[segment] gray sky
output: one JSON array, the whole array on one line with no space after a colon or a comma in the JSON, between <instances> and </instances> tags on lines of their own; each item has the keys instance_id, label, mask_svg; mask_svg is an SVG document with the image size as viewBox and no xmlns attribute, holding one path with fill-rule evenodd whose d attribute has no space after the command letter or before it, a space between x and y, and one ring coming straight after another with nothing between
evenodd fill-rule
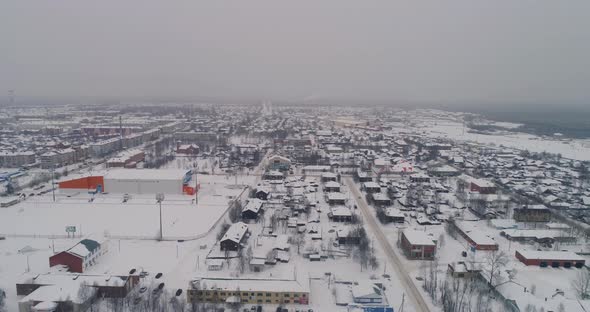
<instances>
[{"instance_id":1,"label":"gray sky","mask_svg":"<svg viewBox=\"0 0 590 312\"><path fill-rule=\"evenodd\" d=\"M581 103L590 99L590 0L507 0L485 1L462 0L428 1L314 0L281 1L277 0L216 1L108 0L92 1L70 0L35 1L27 0L1 0L0 5L0 90L16 89L19 95L127 96L142 95L205 95L250 96L293 99L309 97L365 98L375 100L442 102L538 102Z\"/></svg>"}]
</instances>

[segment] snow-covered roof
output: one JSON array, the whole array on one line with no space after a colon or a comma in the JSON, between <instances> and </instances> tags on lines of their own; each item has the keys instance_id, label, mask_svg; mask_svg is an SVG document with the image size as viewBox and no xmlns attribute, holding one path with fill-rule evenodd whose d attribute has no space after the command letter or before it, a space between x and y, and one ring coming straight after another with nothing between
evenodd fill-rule
<instances>
[{"instance_id":1,"label":"snow-covered roof","mask_svg":"<svg viewBox=\"0 0 590 312\"><path fill-rule=\"evenodd\" d=\"M378 183L371 181L367 182L364 182L363 185L364 188L380 188L380 185Z\"/></svg>"},{"instance_id":2,"label":"snow-covered roof","mask_svg":"<svg viewBox=\"0 0 590 312\"><path fill-rule=\"evenodd\" d=\"M441 166L428 169L432 172L458 172L458 170L453 167L449 165L445 165Z\"/></svg>"},{"instance_id":3,"label":"snow-covered roof","mask_svg":"<svg viewBox=\"0 0 590 312\"><path fill-rule=\"evenodd\" d=\"M380 298L382 297L377 288L375 284L368 282L361 282L357 284L352 286L352 292L353 298L361 298L365 299L372 298Z\"/></svg>"},{"instance_id":4,"label":"snow-covered roof","mask_svg":"<svg viewBox=\"0 0 590 312\"><path fill-rule=\"evenodd\" d=\"M515 208L515 210L546 210L550 209L546 206L542 204L533 204L535 205L531 205L525 206L521 208Z\"/></svg>"},{"instance_id":5,"label":"snow-covered roof","mask_svg":"<svg viewBox=\"0 0 590 312\"><path fill-rule=\"evenodd\" d=\"M288 242L288 238L290 238L286 235L277 235L273 244L273 249L286 250L287 250L290 248L290 244Z\"/></svg>"},{"instance_id":6,"label":"snow-covered roof","mask_svg":"<svg viewBox=\"0 0 590 312\"><path fill-rule=\"evenodd\" d=\"M329 181L325 183L325 187L328 188L338 188L340 187L340 183L333 181Z\"/></svg>"},{"instance_id":7,"label":"snow-covered roof","mask_svg":"<svg viewBox=\"0 0 590 312\"><path fill-rule=\"evenodd\" d=\"M301 282L294 280L268 279L248 279L226 278L204 278L193 281L193 287L196 283L199 289L231 291L278 292L298 292L309 293L309 283Z\"/></svg>"},{"instance_id":8,"label":"snow-covered roof","mask_svg":"<svg viewBox=\"0 0 590 312\"><path fill-rule=\"evenodd\" d=\"M480 187L490 188L495 187L495 184L489 181L481 179L476 178L472 178L471 177L470 182Z\"/></svg>"},{"instance_id":9,"label":"snow-covered roof","mask_svg":"<svg viewBox=\"0 0 590 312\"><path fill-rule=\"evenodd\" d=\"M272 161L278 160L284 162L289 163L292 161L286 157L285 157L278 155L274 155L269 157L269 160Z\"/></svg>"},{"instance_id":10,"label":"snow-covered roof","mask_svg":"<svg viewBox=\"0 0 590 312\"><path fill-rule=\"evenodd\" d=\"M537 229L521 230L513 229L504 231L505 235L511 237L515 238L517 237L542 239L547 238L570 237L561 230L541 229Z\"/></svg>"},{"instance_id":11,"label":"snow-covered roof","mask_svg":"<svg viewBox=\"0 0 590 312\"><path fill-rule=\"evenodd\" d=\"M404 229L403 234L411 245L433 246L435 246L435 244L431 237L427 235L427 233L422 231L410 230L405 230Z\"/></svg>"},{"instance_id":12,"label":"snow-covered roof","mask_svg":"<svg viewBox=\"0 0 590 312\"><path fill-rule=\"evenodd\" d=\"M331 212L333 216L352 216L352 212L350 209L350 208L343 206L336 206L330 208L330 212Z\"/></svg>"},{"instance_id":13,"label":"snow-covered roof","mask_svg":"<svg viewBox=\"0 0 590 312\"><path fill-rule=\"evenodd\" d=\"M34 306L32 310L33 311L53 311L57 309L58 305L56 302L50 301L42 301Z\"/></svg>"},{"instance_id":14,"label":"snow-covered roof","mask_svg":"<svg viewBox=\"0 0 590 312\"><path fill-rule=\"evenodd\" d=\"M517 250L517 252L521 254L524 258L528 259L549 260L562 260L567 261L565 260L578 261L585 261L584 257L580 256L573 252L565 251L547 251L525 250Z\"/></svg>"},{"instance_id":15,"label":"snow-covered roof","mask_svg":"<svg viewBox=\"0 0 590 312\"><path fill-rule=\"evenodd\" d=\"M239 243L247 231L248 229L248 225L242 222L238 222L233 224L232 224L225 234L222 238L221 241L228 240L235 241L233 242Z\"/></svg>"},{"instance_id":16,"label":"snow-covered roof","mask_svg":"<svg viewBox=\"0 0 590 312\"><path fill-rule=\"evenodd\" d=\"M266 173L265 172L265 176L284 176L282 175L284 174L279 171L275 170L271 170Z\"/></svg>"},{"instance_id":17,"label":"snow-covered roof","mask_svg":"<svg viewBox=\"0 0 590 312\"><path fill-rule=\"evenodd\" d=\"M263 205L263 201L259 199L253 198L251 199L249 199L248 202L242 211L251 211L255 213L258 213L260 209L261 209Z\"/></svg>"},{"instance_id":18,"label":"snow-covered roof","mask_svg":"<svg viewBox=\"0 0 590 312\"><path fill-rule=\"evenodd\" d=\"M100 248L100 243L94 240L90 239L83 239L75 245L68 249L66 252L79 256L83 258L87 256L97 249Z\"/></svg>"},{"instance_id":19,"label":"snow-covered roof","mask_svg":"<svg viewBox=\"0 0 590 312\"><path fill-rule=\"evenodd\" d=\"M373 195L372 193L373 199L373 200L378 201L389 201L390 199L387 194L381 193L374 193Z\"/></svg>"},{"instance_id":20,"label":"snow-covered roof","mask_svg":"<svg viewBox=\"0 0 590 312\"><path fill-rule=\"evenodd\" d=\"M332 168L330 166L324 165L307 165L302 168L303 171L328 171Z\"/></svg>"},{"instance_id":21,"label":"snow-covered roof","mask_svg":"<svg viewBox=\"0 0 590 312\"><path fill-rule=\"evenodd\" d=\"M187 174L188 170L176 169L110 169L104 176L105 179L130 180L182 180L186 174Z\"/></svg>"},{"instance_id":22,"label":"snow-covered roof","mask_svg":"<svg viewBox=\"0 0 590 312\"><path fill-rule=\"evenodd\" d=\"M80 283L75 282L63 283L65 284L55 285L41 286L31 293L20 300L20 302L62 302L71 301L79 303L78 293L80 287Z\"/></svg>"},{"instance_id":23,"label":"snow-covered roof","mask_svg":"<svg viewBox=\"0 0 590 312\"><path fill-rule=\"evenodd\" d=\"M517 227L517 223L512 219L491 219L490 222L492 226L498 229L504 229L515 228Z\"/></svg>"},{"instance_id":24,"label":"snow-covered roof","mask_svg":"<svg viewBox=\"0 0 590 312\"><path fill-rule=\"evenodd\" d=\"M389 217L404 217L404 215L399 209L395 208L389 208L385 209L385 215Z\"/></svg>"},{"instance_id":25,"label":"snow-covered roof","mask_svg":"<svg viewBox=\"0 0 590 312\"><path fill-rule=\"evenodd\" d=\"M338 192L330 192L332 193L328 193L327 196L328 200L345 200L347 198L345 194Z\"/></svg>"}]
</instances>

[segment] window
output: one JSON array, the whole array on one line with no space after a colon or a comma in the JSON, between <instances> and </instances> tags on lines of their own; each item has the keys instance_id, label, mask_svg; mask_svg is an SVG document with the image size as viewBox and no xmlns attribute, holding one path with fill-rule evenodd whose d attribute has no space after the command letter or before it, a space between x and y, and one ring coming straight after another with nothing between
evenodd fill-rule
<instances>
[{"instance_id":1,"label":"window","mask_svg":"<svg viewBox=\"0 0 590 312\"><path fill-rule=\"evenodd\" d=\"M264 301L267 303L271 303L271 301L272 300L268 299Z\"/></svg>"},{"instance_id":2,"label":"window","mask_svg":"<svg viewBox=\"0 0 590 312\"><path fill-rule=\"evenodd\" d=\"M257 293L257 296L263 296L263 293Z\"/></svg>"},{"instance_id":3,"label":"window","mask_svg":"<svg viewBox=\"0 0 590 312\"><path fill-rule=\"evenodd\" d=\"M299 294L295 293L297 294L294 294L294 297L299 297Z\"/></svg>"},{"instance_id":4,"label":"window","mask_svg":"<svg viewBox=\"0 0 590 312\"><path fill-rule=\"evenodd\" d=\"M271 295L271 293L266 293L265 295L266 297L270 297Z\"/></svg>"},{"instance_id":5,"label":"window","mask_svg":"<svg viewBox=\"0 0 590 312\"><path fill-rule=\"evenodd\" d=\"M285 304L289 304L290 302L290 300L284 300L284 302Z\"/></svg>"}]
</instances>

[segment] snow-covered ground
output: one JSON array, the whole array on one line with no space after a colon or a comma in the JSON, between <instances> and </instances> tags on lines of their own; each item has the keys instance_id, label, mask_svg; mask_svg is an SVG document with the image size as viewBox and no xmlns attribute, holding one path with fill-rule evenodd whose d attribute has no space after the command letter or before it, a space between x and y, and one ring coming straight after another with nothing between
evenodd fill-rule
<instances>
[{"instance_id":1,"label":"snow-covered ground","mask_svg":"<svg viewBox=\"0 0 590 312\"><path fill-rule=\"evenodd\" d=\"M55 203L51 200L53 196L49 193L42 196L34 196L14 206L0 209L0 235L13 236L65 236L65 226L76 226L79 234L83 235L92 233L107 234L107 236L134 238L155 238L159 232L159 208L153 195L133 195L127 203L123 204L123 194L111 194L93 195L81 193L70 197L66 194L57 194ZM234 185L235 179L230 180L224 176L199 175L200 190L198 194L198 204L194 204L194 196L169 195L162 204L162 214L163 234L165 239L190 239L204 235L226 210L230 201L244 191L243 183L251 184L254 176L239 177L238 185Z\"/></svg>"},{"instance_id":2,"label":"snow-covered ground","mask_svg":"<svg viewBox=\"0 0 590 312\"><path fill-rule=\"evenodd\" d=\"M101 257L96 265L89 267L87 274L121 274L134 268L150 272L150 277L160 272L168 290L172 292L178 289L186 290L192 278L207 276L236 276L238 259L230 260L229 269L226 264L223 271L207 271L206 258L212 248L219 248L215 245L219 224L217 228L194 240L180 242L133 239L108 238L105 242L108 252ZM27 204L0 210L0 228L6 228L24 235L47 233L64 230L62 223L83 219L84 234L93 229L106 229L110 234L153 235L157 227L157 209L137 203L138 208L126 208L121 214L122 204L104 203L85 208L88 203L76 204L74 199L59 195L59 205L65 208L42 207L42 201L50 198L42 198L37 202L31 201ZM311 287L310 305L303 308L318 311L347 311L346 307L336 306L333 293L334 281L355 282L373 280L384 284L386 302L397 310L402 303L404 291L393 269L384 264L385 256L375 243L375 251L381 265L376 269L361 269L359 263L351 258L343 257L312 263L297 252L297 247L291 246L291 260L287 263L280 263L274 266L268 266L260 273L246 271L238 276L243 278L282 277L287 278L297 274ZM31 273L45 273L49 268L48 258L53 254L53 247L57 251L66 249L78 241L79 237L67 239L60 238L52 239L36 237L9 237L0 242L0 288L7 290L9 311L17 310L17 300L14 286L28 269ZM187 204L190 208L179 207L169 204L164 210L165 221L164 234L170 233L192 235L205 231L212 219L206 222L200 219L208 219L204 215L212 212ZM227 189L224 176L202 176L202 193L198 203L207 202L207 196L214 197L222 193L226 204L228 194L234 194L241 189ZM327 220L328 209L321 190L311 198L319 201L323 211L319 215L323 232L326 237L334 235L333 229L344 225ZM262 223L248 224L252 235L247 242L255 251L264 245L254 244L262 240ZM293 235L296 230L283 227L277 232ZM127 222L135 222L140 212L142 224L130 226ZM404 311L415 311L405 300ZM135 201L152 200L136 195ZM146 278L141 284L150 287L150 279ZM306 234L306 244L301 249L302 254L306 245L312 242ZM211 209L221 209L221 201L218 206L210 203ZM265 305L265 311L274 310L274 306ZM27 246L27 253L17 252ZM68 213L76 216L69 220ZM293 304L292 309L302 308ZM369 232L369 237L373 240L373 234ZM382 277L385 272L389 277ZM355 200L351 198L351 206Z\"/></svg>"},{"instance_id":3,"label":"snow-covered ground","mask_svg":"<svg viewBox=\"0 0 590 312\"><path fill-rule=\"evenodd\" d=\"M502 145L508 147L522 150L526 149L532 152L546 152L555 154L560 153L564 157L579 160L590 160L590 142L587 140L575 139L561 140L545 138L525 133L512 132L499 135L489 135L473 133L469 133L462 123L454 121L426 119L421 119L421 128L430 136L449 139L453 139L459 141L471 141L485 144L498 146Z\"/></svg>"}]
</instances>

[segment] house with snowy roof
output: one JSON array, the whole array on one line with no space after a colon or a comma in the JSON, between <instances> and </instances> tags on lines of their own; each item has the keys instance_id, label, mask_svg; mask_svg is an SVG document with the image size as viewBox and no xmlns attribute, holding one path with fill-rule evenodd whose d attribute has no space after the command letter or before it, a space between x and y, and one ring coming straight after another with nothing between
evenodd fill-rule
<instances>
[{"instance_id":1,"label":"house with snowy roof","mask_svg":"<svg viewBox=\"0 0 590 312\"><path fill-rule=\"evenodd\" d=\"M381 289L373 283L369 282L361 282L352 286L351 289L353 300L355 303L362 304L379 304L383 302L383 297Z\"/></svg>"},{"instance_id":2,"label":"house with snowy roof","mask_svg":"<svg viewBox=\"0 0 590 312\"><path fill-rule=\"evenodd\" d=\"M258 219L259 214L262 213L263 209L263 201L259 199L255 198L253 198L248 200L248 202L243 209L241 215L243 220L254 220Z\"/></svg>"},{"instance_id":3,"label":"house with snowy roof","mask_svg":"<svg viewBox=\"0 0 590 312\"><path fill-rule=\"evenodd\" d=\"M248 225L242 222L238 222L231 225L224 235L220 241L220 247L221 251L229 250L232 251L237 251L241 249L244 243L247 238L248 229Z\"/></svg>"},{"instance_id":4,"label":"house with snowy roof","mask_svg":"<svg viewBox=\"0 0 590 312\"><path fill-rule=\"evenodd\" d=\"M105 251L102 247L102 244L95 240L91 239L84 239L73 246L66 250L55 254L49 258L49 263L50 267L60 265L64 265L68 267L70 272L82 273L89 267L95 264L97 260Z\"/></svg>"}]
</instances>

